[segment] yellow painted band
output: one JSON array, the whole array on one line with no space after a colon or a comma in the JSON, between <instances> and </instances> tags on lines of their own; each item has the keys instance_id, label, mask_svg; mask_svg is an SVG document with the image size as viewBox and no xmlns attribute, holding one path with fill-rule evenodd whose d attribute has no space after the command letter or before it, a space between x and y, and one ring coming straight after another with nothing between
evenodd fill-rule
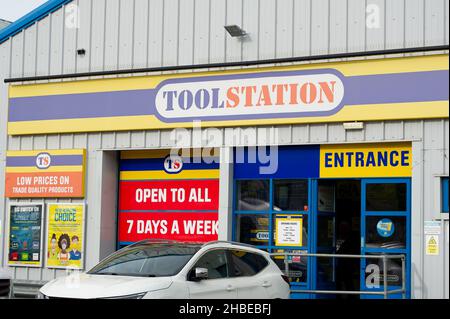
<instances>
[{"instance_id":1,"label":"yellow painted band","mask_svg":"<svg viewBox=\"0 0 450 319\"><path fill-rule=\"evenodd\" d=\"M177 78L192 78L199 77L248 73L248 74L265 72L278 71L330 69L335 69L341 72L345 76L367 75L442 70L448 70L449 66L448 54L436 55L410 57L392 58L382 58L340 62L312 63L290 66L264 67L235 70L204 72L193 72L162 75L125 77L91 80L81 80L66 82L56 82L39 84L19 85L11 85L9 88L9 98L55 95L121 91L126 90L139 90L155 88L158 84L165 80Z\"/></svg>"},{"instance_id":2,"label":"yellow painted band","mask_svg":"<svg viewBox=\"0 0 450 319\"><path fill-rule=\"evenodd\" d=\"M335 115L323 117L309 117L285 119L250 120L242 121L213 121L201 122L202 128L211 127L230 127L260 125L280 125L314 123L324 123L354 121L408 120L434 118L449 118L449 101L433 101L428 102L362 105L346 106ZM192 127L192 122L184 123L163 123L154 116L150 115L142 116L113 117L105 118L57 120L16 122L8 122L8 135L15 135L65 133L119 131L140 130L149 130L179 128L183 127L188 128Z\"/></svg>"},{"instance_id":3,"label":"yellow painted band","mask_svg":"<svg viewBox=\"0 0 450 319\"><path fill-rule=\"evenodd\" d=\"M36 156L41 153L48 153L51 155L84 155L86 150L82 149L71 149L69 150L42 150L22 151L7 151L7 156L10 157L15 157L32 156Z\"/></svg>"},{"instance_id":4,"label":"yellow painted band","mask_svg":"<svg viewBox=\"0 0 450 319\"><path fill-rule=\"evenodd\" d=\"M141 180L162 179L166 180L169 179L173 180L188 179L215 179L219 178L219 169L212 169L210 170L184 170L177 174L169 174L164 171L124 171L120 172L120 180Z\"/></svg>"},{"instance_id":5,"label":"yellow painted band","mask_svg":"<svg viewBox=\"0 0 450 319\"><path fill-rule=\"evenodd\" d=\"M52 166L46 169L40 169L36 167L6 167L5 169L6 173L45 173L52 172L50 173L69 172L82 172L83 170L83 166Z\"/></svg>"},{"instance_id":6,"label":"yellow painted band","mask_svg":"<svg viewBox=\"0 0 450 319\"><path fill-rule=\"evenodd\" d=\"M120 155L121 159L146 159L153 158L151 159L164 158L172 152L169 148L164 150L150 150L128 151L122 151ZM219 151L218 147L213 149L207 149L208 153L203 155L204 151L201 149L185 149L185 152L181 152L181 156L190 157L201 157L205 159L214 158L209 155L212 154L216 154L216 156L219 156Z\"/></svg>"}]
</instances>

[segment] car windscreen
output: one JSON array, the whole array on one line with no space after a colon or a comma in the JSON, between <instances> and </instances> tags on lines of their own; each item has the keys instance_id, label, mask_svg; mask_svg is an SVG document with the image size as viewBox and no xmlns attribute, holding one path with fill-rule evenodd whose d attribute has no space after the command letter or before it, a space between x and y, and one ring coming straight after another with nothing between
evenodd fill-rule
<instances>
[{"instance_id":1,"label":"car windscreen","mask_svg":"<svg viewBox=\"0 0 450 319\"><path fill-rule=\"evenodd\" d=\"M183 246L179 245L166 245L157 244L153 245L147 245L127 247L115 253L95 266L88 274L106 275L129 276L156 277L174 276L179 273L196 252L200 249L200 246L190 245Z\"/></svg>"}]
</instances>

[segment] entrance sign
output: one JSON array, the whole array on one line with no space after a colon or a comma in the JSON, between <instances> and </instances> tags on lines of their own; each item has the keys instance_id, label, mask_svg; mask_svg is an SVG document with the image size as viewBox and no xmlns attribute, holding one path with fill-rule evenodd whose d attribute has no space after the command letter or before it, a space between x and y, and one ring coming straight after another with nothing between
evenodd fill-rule
<instances>
[{"instance_id":1,"label":"entrance sign","mask_svg":"<svg viewBox=\"0 0 450 319\"><path fill-rule=\"evenodd\" d=\"M277 215L275 218L276 233L275 238L275 246L302 246L303 242L302 238L303 228L303 215Z\"/></svg>"},{"instance_id":2,"label":"entrance sign","mask_svg":"<svg viewBox=\"0 0 450 319\"><path fill-rule=\"evenodd\" d=\"M8 235L9 243L8 266L42 267L42 248L43 226L43 214L44 204L9 204L9 230Z\"/></svg>"},{"instance_id":3,"label":"entrance sign","mask_svg":"<svg viewBox=\"0 0 450 319\"><path fill-rule=\"evenodd\" d=\"M85 228L85 204L73 204L53 203L47 205L47 217L46 238L47 242L46 259L46 267L50 268L69 269L76 269L80 270L84 268L85 250L85 240L84 236Z\"/></svg>"},{"instance_id":4,"label":"entrance sign","mask_svg":"<svg viewBox=\"0 0 450 319\"><path fill-rule=\"evenodd\" d=\"M410 177L412 173L412 150L411 143L395 143L373 144L356 144L320 145L320 177L325 178L343 178L372 177Z\"/></svg>"},{"instance_id":5,"label":"entrance sign","mask_svg":"<svg viewBox=\"0 0 450 319\"><path fill-rule=\"evenodd\" d=\"M129 151L121 153L119 192L119 222L118 240L120 245L125 245L145 239L164 239L194 242L206 242L218 239L219 180L218 178L219 166L218 161L213 161L214 158L201 159L193 157L184 157L171 154L167 151Z\"/></svg>"},{"instance_id":6,"label":"entrance sign","mask_svg":"<svg viewBox=\"0 0 450 319\"><path fill-rule=\"evenodd\" d=\"M84 197L84 182L86 155L84 148L76 150L58 150L24 151L8 151L6 161L6 173L5 196L12 198L80 198Z\"/></svg>"},{"instance_id":7,"label":"entrance sign","mask_svg":"<svg viewBox=\"0 0 450 319\"><path fill-rule=\"evenodd\" d=\"M9 85L8 135L167 129L178 127L193 127L193 120L202 120L202 127L239 127L251 125L284 125L288 124L438 118L448 118L449 82L448 55L435 55L384 59L377 59L276 67L263 67L241 70L231 70L220 72L205 72L134 77L23 85Z\"/></svg>"}]
</instances>

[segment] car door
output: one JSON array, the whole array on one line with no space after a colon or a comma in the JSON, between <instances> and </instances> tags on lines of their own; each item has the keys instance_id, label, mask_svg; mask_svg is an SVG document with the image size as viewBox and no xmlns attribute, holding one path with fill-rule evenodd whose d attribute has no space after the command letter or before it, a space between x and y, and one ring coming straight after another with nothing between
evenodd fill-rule
<instances>
[{"instance_id":1,"label":"car door","mask_svg":"<svg viewBox=\"0 0 450 319\"><path fill-rule=\"evenodd\" d=\"M237 299L237 291L235 286L231 283L230 272L230 265L229 265L226 251L222 249L214 249L203 254L191 269L190 272L195 271L195 268L206 268L208 271L208 278L200 281L194 281L189 279L189 274L188 277L187 283L190 299Z\"/></svg>"},{"instance_id":2,"label":"car door","mask_svg":"<svg viewBox=\"0 0 450 319\"><path fill-rule=\"evenodd\" d=\"M232 285L237 288L237 299L264 299L269 297L269 294L267 290L271 288L273 284L271 274L262 272L268 265L268 261L262 255L237 249L228 250L231 269Z\"/></svg>"}]
</instances>

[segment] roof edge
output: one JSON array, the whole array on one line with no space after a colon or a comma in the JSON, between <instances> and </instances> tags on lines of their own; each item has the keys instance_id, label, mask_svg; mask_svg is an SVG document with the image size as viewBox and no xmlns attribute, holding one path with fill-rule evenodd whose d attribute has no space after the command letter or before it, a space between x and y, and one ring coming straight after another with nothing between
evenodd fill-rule
<instances>
[{"instance_id":1,"label":"roof edge","mask_svg":"<svg viewBox=\"0 0 450 319\"><path fill-rule=\"evenodd\" d=\"M49 14L57 10L61 7L67 3L71 2L73 0L50 0L35 9L19 19L12 23L8 26L0 31L0 45L12 37L33 24L38 21L45 17Z\"/></svg>"}]
</instances>

